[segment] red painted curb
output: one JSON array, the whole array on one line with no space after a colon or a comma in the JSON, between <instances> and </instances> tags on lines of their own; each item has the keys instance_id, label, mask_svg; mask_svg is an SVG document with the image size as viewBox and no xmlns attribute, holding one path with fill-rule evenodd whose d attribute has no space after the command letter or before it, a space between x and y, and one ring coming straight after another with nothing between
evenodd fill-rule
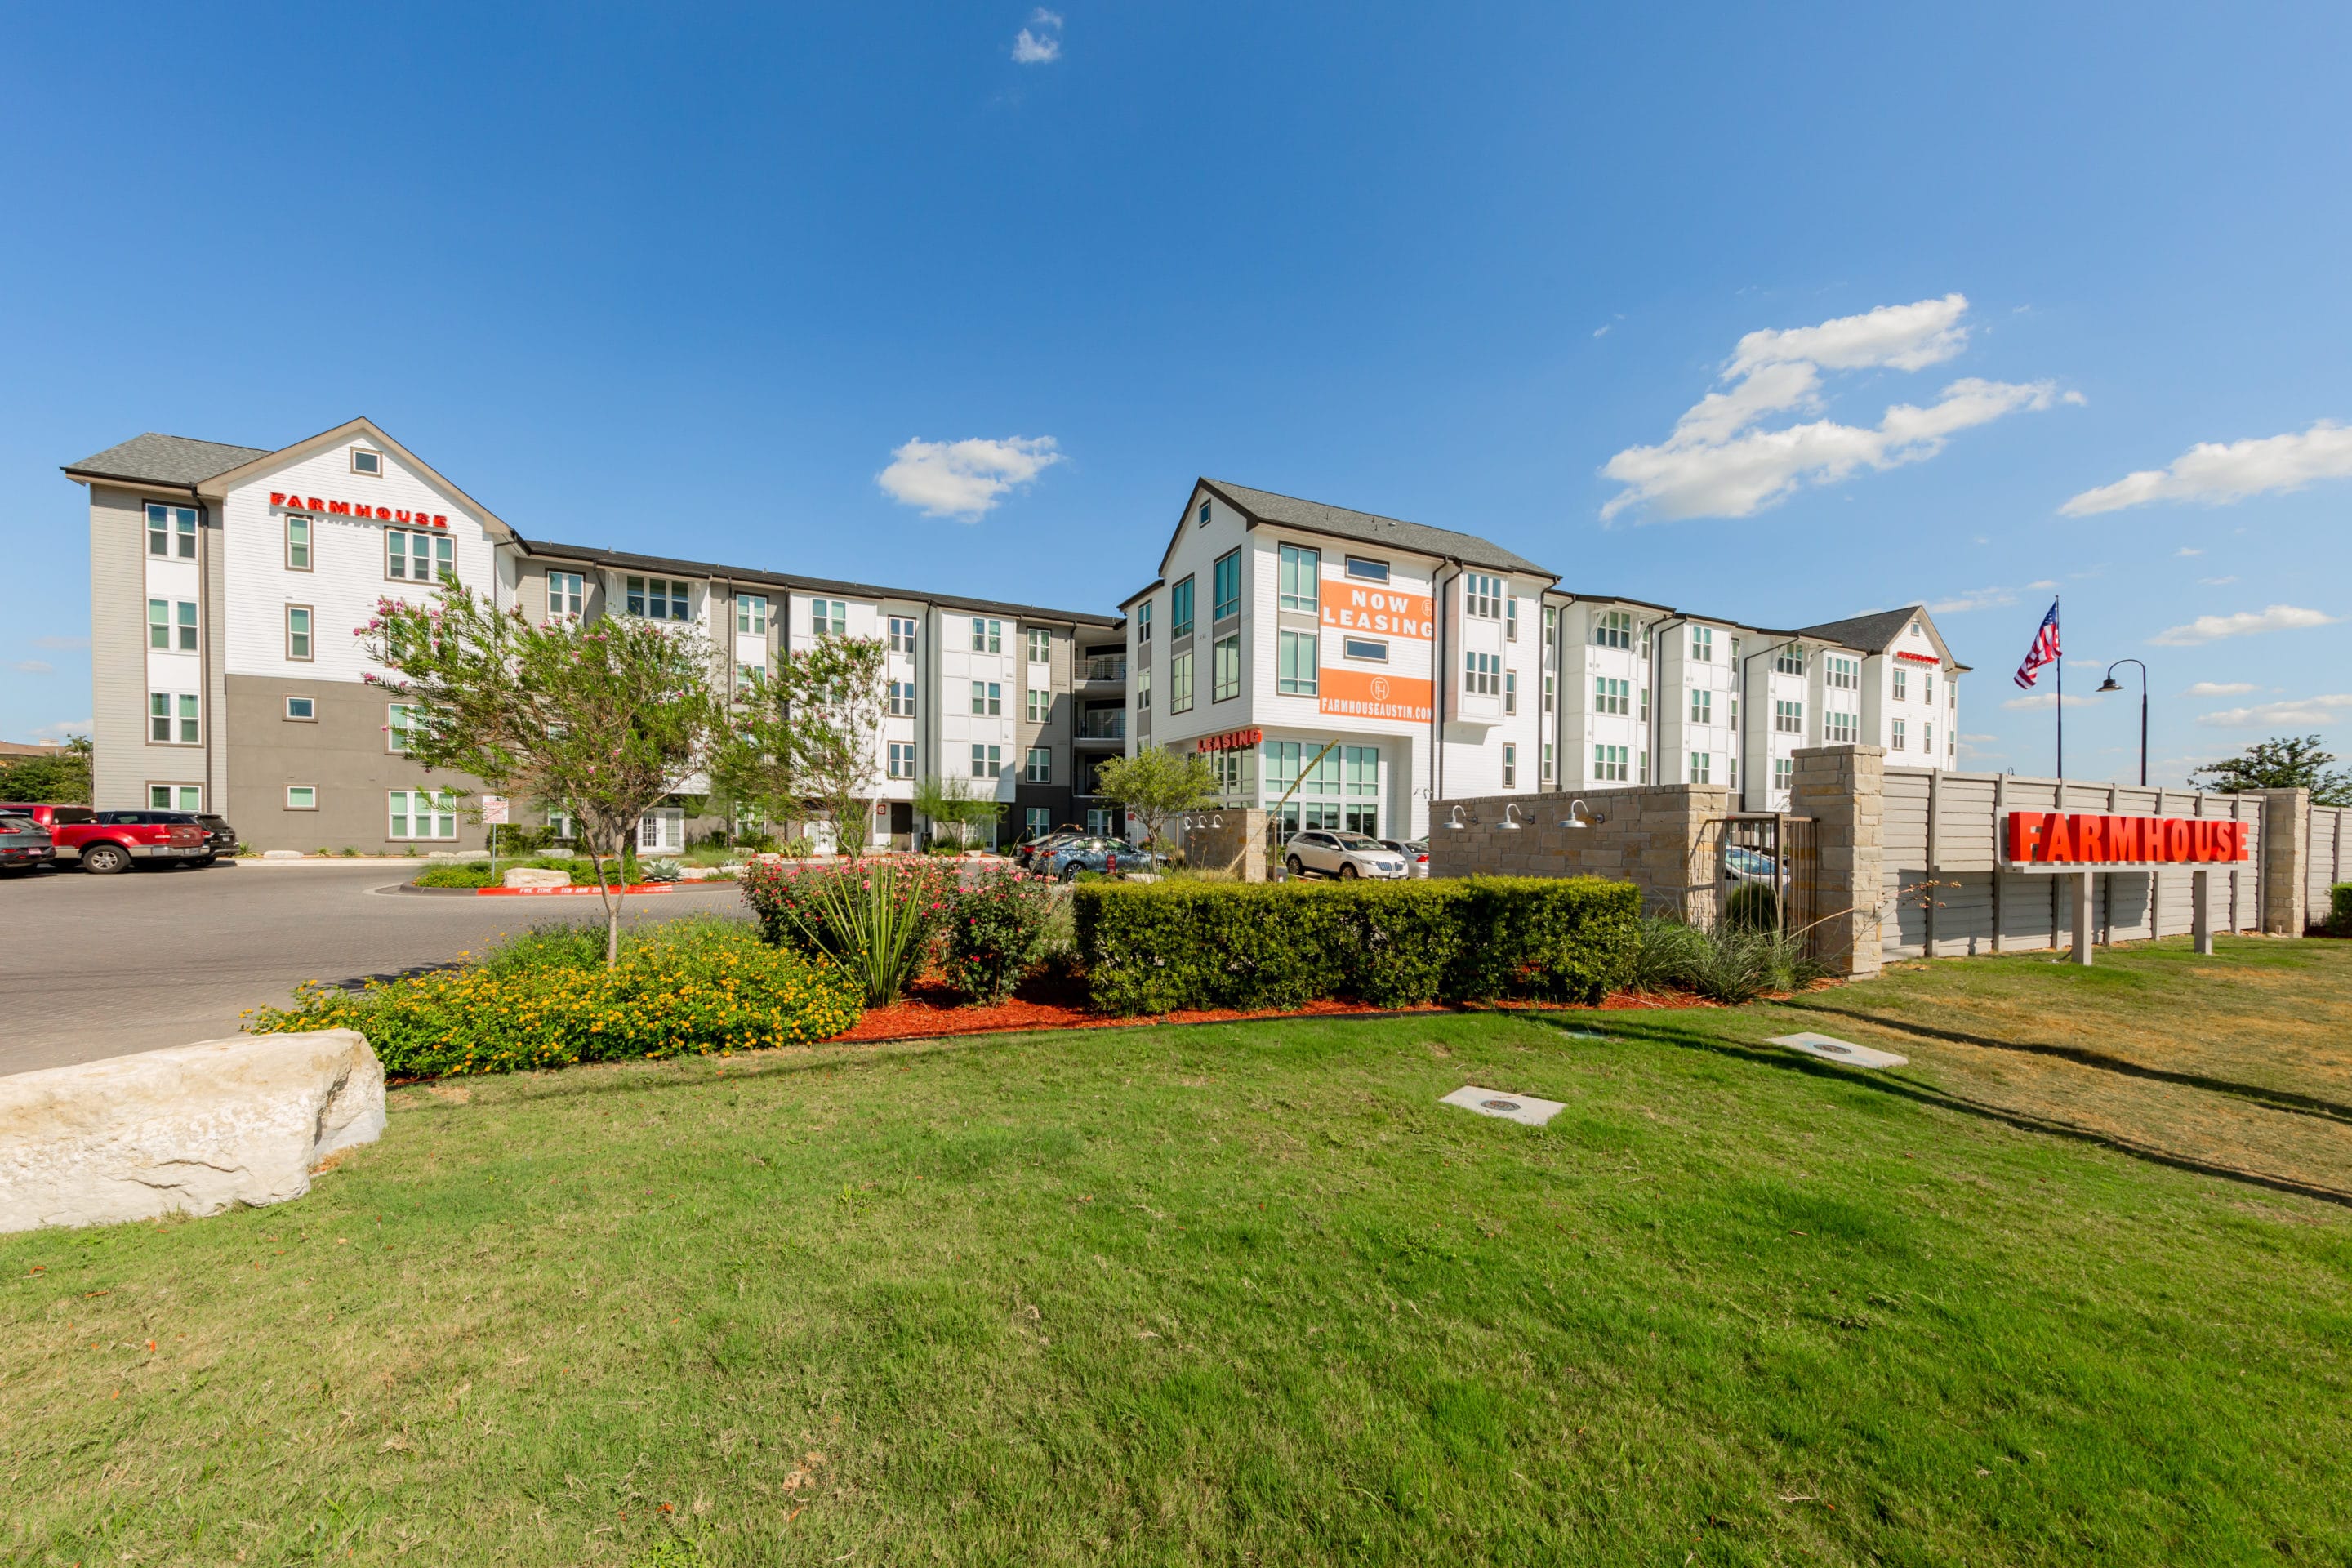
<instances>
[{"instance_id":1,"label":"red painted curb","mask_svg":"<svg viewBox=\"0 0 2352 1568\"><path fill-rule=\"evenodd\" d=\"M635 895L672 893L677 890L677 883L618 885L609 889L601 889L594 885L535 888L484 888L473 889L477 896L597 896L604 890Z\"/></svg>"}]
</instances>

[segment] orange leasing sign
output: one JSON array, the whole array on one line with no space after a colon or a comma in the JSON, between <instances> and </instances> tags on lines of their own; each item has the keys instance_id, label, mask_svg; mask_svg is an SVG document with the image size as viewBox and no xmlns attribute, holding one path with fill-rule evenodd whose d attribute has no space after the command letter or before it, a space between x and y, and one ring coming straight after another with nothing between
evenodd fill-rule
<instances>
[{"instance_id":1,"label":"orange leasing sign","mask_svg":"<svg viewBox=\"0 0 2352 1568\"><path fill-rule=\"evenodd\" d=\"M2250 859L2249 822L2239 821L2126 816L2090 814L2018 811L2008 814L2007 858L2013 864L2083 866L2232 863Z\"/></svg>"},{"instance_id":2,"label":"orange leasing sign","mask_svg":"<svg viewBox=\"0 0 2352 1568\"><path fill-rule=\"evenodd\" d=\"M1431 597L1371 586L1360 586L1339 581L1326 580L1319 584L1321 624L1328 628L1427 641L1433 637L1433 601Z\"/></svg>"},{"instance_id":3,"label":"orange leasing sign","mask_svg":"<svg viewBox=\"0 0 2352 1568\"><path fill-rule=\"evenodd\" d=\"M1431 680L1396 676L1382 672L1344 668L1326 668L1319 672L1318 710L1328 714L1425 722L1432 717L1433 688Z\"/></svg>"}]
</instances>

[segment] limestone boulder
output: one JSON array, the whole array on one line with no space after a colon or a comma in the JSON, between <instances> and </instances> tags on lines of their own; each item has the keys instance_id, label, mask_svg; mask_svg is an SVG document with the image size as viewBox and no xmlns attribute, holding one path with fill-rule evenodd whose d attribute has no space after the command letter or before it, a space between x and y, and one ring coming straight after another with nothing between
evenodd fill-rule
<instances>
[{"instance_id":1,"label":"limestone boulder","mask_svg":"<svg viewBox=\"0 0 2352 1568\"><path fill-rule=\"evenodd\" d=\"M572 884L572 874L565 870L524 867L507 869L503 876L503 885L508 888L546 888L567 887Z\"/></svg>"},{"instance_id":2,"label":"limestone boulder","mask_svg":"<svg viewBox=\"0 0 2352 1568\"><path fill-rule=\"evenodd\" d=\"M351 1029L219 1039L0 1079L0 1232L147 1219L175 1213L209 1215L236 1205L261 1206L304 1196L313 1171L329 1154L380 1137L385 1126L383 1070L363 1037Z\"/></svg>"}]
</instances>

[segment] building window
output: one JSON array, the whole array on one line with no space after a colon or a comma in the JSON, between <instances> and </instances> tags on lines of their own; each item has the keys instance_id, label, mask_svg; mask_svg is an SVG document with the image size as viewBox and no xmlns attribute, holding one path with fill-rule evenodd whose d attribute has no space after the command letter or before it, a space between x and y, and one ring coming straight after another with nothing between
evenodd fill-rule
<instances>
[{"instance_id":1,"label":"building window","mask_svg":"<svg viewBox=\"0 0 2352 1568\"><path fill-rule=\"evenodd\" d=\"M1343 639L1343 653L1347 658L1386 663L1389 658L1390 644L1382 640L1349 637Z\"/></svg>"},{"instance_id":2,"label":"building window","mask_svg":"<svg viewBox=\"0 0 2352 1568\"><path fill-rule=\"evenodd\" d=\"M351 471L355 474L380 478L383 472L382 453L367 448L355 447L350 449Z\"/></svg>"},{"instance_id":3,"label":"building window","mask_svg":"<svg viewBox=\"0 0 2352 1568\"><path fill-rule=\"evenodd\" d=\"M1506 742L1502 749L1502 787L1507 790L1516 788L1517 773L1517 747L1515 743Z\"/></svg>"},{"instance_id":4,"label":"building window","mask_svg":"<svg viewBox=\"0 0 2352 1568\"><path fill-rule=\"evenodd\" d=\"M1504 710L1507 715L1515 715L1517 711L1517 675L1515 670L1507 670L1504 679Z\"/></svg>"},{"instance_id":5,"label":"building window","mask_svg":"<svg viewBox=\"0 0 2352 1568\"><path fill-rule=\"evenodd\" d=\"M888 715L913 718L916 714L916 687L913 681L894 680L886 682L886 705Z\"/></svg>"},{"instance_id":6,"label":"building window","mask_svg":"<svg viewBox=\"0 0 2352 1568\"><path fill-rule=\"evenodd\" d=\"M1518 627L1517 599L1514 597L1506 599L1505 603L1507 633L1507 641L1517 641Z\"/></svg>"},{"instance_id":7,"label":"building window","mask_svg":"<svg viewBox=\"0 0 2352 1568\"><path fill-rule=\"evenodd\" d=\"M1636 752L1636 768L1639 783L1645 785L1650 782L1650 770L1647 752L1643 750Z\"/></svg>"},{"instance_id":8,"label":"building window","mask_svg":"<svg viewBox=\"0 0 2352 1568\"><path fill-rule=\"evenodd\" d=\"M1597 676L1594 684L1594 703L1596 713L1627 715L1633 710L1630 680Z\"/></svg>"},{"instance_id":9,"label":"building window","mask_svg":"<svg viewBox=\"0 0 2352 1568\"><path fill-rule=\"evenodd\" d=\"M1919 637L1924 635L1919 622L1916 619L1909 625L1909 634L1914 637Z\"/></svg>"},{"instance_id":10,"label":"building window","mask_svg":"<svg viewBox=\"0 0 2352 1568\"><path fill-rule=\"evenodd\" d=\"M1034 724L1042 724L1048 721L1053 700L1051 691L1032 688L1026 690L1026 721Z\"/></svg>"},{"instance_id":11,"label":"building window","mask_svg":"<svg viewBox=\"0 0 2352 1568\"><path fill-rule=\"evenodd\" d=\"M306 514L288 513L284 518L286 540L286 564L288 569L307 572L313 569L311 552L311 521Z\"/></svg>"},{"instance_id":12,"label":"building window","mask_svg":"<svg viewBox=\"0 0 2352 1568\"><path fill-rule=\"evenodd\" d=\"M1348 577L1360 580L1384 583L1391 581L1391 567L1388 562L1350 556L1345 557L1344 571Z\"/></svg>"},{"instance_id":13,"label":"building window","mask_svg":"<svg viewBox=\"0 0 2352 1568\"><path fill-rule=\"evenodd\" d=\"M582 574L552 571L547 574L548 614L551 618L560 616L580 616L583 612L584 599L584 579Z\"/></svg>"},{"instance_id":14,"label":"building window","mask_svg":"<svg viewBox=\"0 0 2352 1568\"><path fill-rule=\"evenodd\" d=\"M1824 665L1824 685L1829 688L1846 689L1859 689L1860 665L1855 659L1832 656L1826 658Z\"/></svg>"},{"instance_id":15,"label":"building window","mask_svg":"<svg viewBox=\"0 0 2352 1568\"><path fill-rule=\"evenodd\" d=\"M1714 658L1714 645L1713 627L1695 626L1689 628L1689 658L1700 662L1712 662Z\"/></svg>"},{"instance_id":16,"label":"building window","mask_svg":"<svg viewBox=\"0 0 2352 1568\"><path fill-rule=\"evenodd\" d=\"M1153 616L1151 601L1146 599L1137 606L1137 641L1140 644L1149 644L1152 639Z\"/></svg>"},{"instance_id":17,"label":"building window","mask_svg":"<svg viewBox=\"0 0 2352 1568\"><path fill-rule=\"evenodd\" d=\"M170 507L156 503L148 503L145 509L148 534L148 553L152 556L194 559L196 552L196 510L192 508Z\"/></svg>"},{"instance_id":18,"label":"building window","mask_svg":"<svg viewBox=\"0 0 2352 1568\"><path fill-rule=\"evenodd\" d=\"M1932 705L1934 699L1934 673L1929 671L1922 671L1922 681L1921 700L1925 703Z\"/></svg>"},{"instance_id":19,"label":"building window","mask_svg":"<svg viewBox=\"0 0 2352 1568\"><path fill-rule=\"evenodd\" d=\"M1002 767L1002 750L1001 746L974 743L971 748L971 776L992 779L998 776Z\"/></svg>"},{"instance_id":20,"label":"building window","mask_svg":"<svg viewBox=\"0 0 2352 1568\"><path fill-rule=\"evenodd\" d=\"M1501 618L1503 584L1499 576L1471 572L1465 576L1465 614L1472 617L1491 619Z\"/></svg>"},{"instance_id":21,"label":"building window","mask_svg":"<svg viewBox=\"0 0 2352 1568\"><path fill-rule=\"evenodd\" d=\"M1193 627L1194 578L1188 576L1175 584L1171 591L1171 637L1182 637L1192 634Z\"/></svg>"},{"instance_id":22,"label":"building window","mask_svg":"<svg viewBox=\"0 0 2352 1568\"><path fill-rule=\"evenodd\" d=\"M1804 672L1804 654L1801 646L1791 644L1781 647L1775 655L1774 668L1779 673L1794 676L1801 676Z\"/></svg>"},{"instance_id":23,"label":"building window","mask_svg":"<svg viewBox=\"0 0 2352 1568\"><path fill-rule=\"evenodd\" d=\"M1171 665L1171 698L1170 710L1173 714L1190 711L1193 706L1193 655L1188 652L1173 657Z\"/></svg>"},{"instance_id":24,"label":"building window","mask_svg":"<svg viewBox=\"0 0 2352 1568\"><path fill-rule=\"evenodd\" d=\"M454 839L457 836L456 801L452 793L418 790L389 790L389 837L394 840Z\"/></svg>"},{"instance_id":25,"label":"building window","mask_svg":"<svg viewBox=\"0 0 2352 1568\"><path fill-rule=\"evenodd\" d=\"M1002 683L975 680L971 682L971 712L976 716L1002 716Z\"/></svg>"},{"instance_id":26,"label":"building window","mask_svg":"<svg viewBox=\"0 0 2352 1568\"><path fill-rule=\"evenodd\" d=\"M1802 702L1794 700L1774 700L1774 730L1779 733L1802 734Z\"/></svg>"},{"instance_id":27,"label":"building window","mask_svg":"<svg viewBox=\"0 0 2352 1568\"><path fill-rule=\"evenodd\" d=\"M1278 609L1316 614L1319 605L1319 550L1290 544L1282 544L1278 551Z\"/></svg>"},{"instance_id":28,"label":"building window","mask_svg":"<svg viewBox=\"0 0 2352 1568\"><path fill-rule=\"evenodd\" d=\"M766 668L763 663L738 663L736 669L738 689L764 684L766 677Z\"/></svg>"},{"instance_id":29,"label":"building window","mask_svg":"<svg viewBox=\"0 0 2352 1568\"><path fill-rule=\"evenodd\" d=\"M1787 757L1778 757L1773 760L1772 789L1784 792L1791 790L1793 782L1793 759Z\"/></svg>"},{"instance_id":30,"label":"building window","mask_svg":"<svg viewBox=\"0 0 2352 1568\"><path fill-rule=\"evenodd\" d=\"M769 601L764 595L738 595L736 598L736 630L740 635L764 636L768 630Z\"/></svg>"},{"instance_id":31,"label":"building window","mask_svg":"<svg viewBox=\"0 0 2352 1568\"><path fill-rule=\"evenodd\" d=\"M915 776L916 747L913 742L890 742L887 743L887 776L892 778L911 778Z\"/></svg>"},{"instance_id":32,"label":"building window","mask_svg":"<svg viewBox=\"0 0 2352 1568\"><path fill-rule=\"evenodd\" d=\"M1033 747L1026 750L1024 766L1024 781L1031 784L1046 784L1051 782L1051 750L1045 747Z\"/></svg>"},{"instance_id":33,"label":"building window","mask_svg":"<svg viewBox=\"0 0 2352 1568\"><path fill-rule=\"evenodd\" d=\"M572 813L564 807L554 807L549 809L546 815L548 830L552 837L560 841L570 841L575 837L575 829Z\"/></svg>"},{"instance_id":34,"label":"building window","mask_svg":"<svg viewBox=\"0 0 2352 1568\"><path fill-rule=\"evenodd\" d=\"M1610 611L1602 614L1594 621L1592 640L1595 646L1630 649L1633 642L1633 620L1631 613L1626 611Z\"/></svg>"},{"instance_id":35,"label":"building window","mask_svg":"<svg viewBox=\"0 0 2352 1568\"><path fill-rule=\"evenodd\" d=\"M285 657L291 661L312 661L312 609L308 606L289 605L285 610Z\"/></svg>"},{"instance_id":36,"label":"building window","mask_svg":"<svg viewBox=\"0 0 2352 1568\"><path fill-rule=\"evenodd\" d=\"M151 810L194 813L201 810L201 786L191 784L151 784L149 788Z\"/></svg>"},{"instance_id":37,"label":"building window","mask_svg":"<svg viewBox=\"0 0 2352 1568\"><path fill-rule=\"evenodd\" d=\"M1473 651L1465 654L1465 692L1471 695L1498 696L1500 692L1501 676L1501 659L1499 655Z\"/></svg>"},{"instance_id":38,"label":"building window","mask_svg":"<svg viewBox=\"0 0 2352 1568\"><path fill-rule=\"evenodd\" d=\"M996 654L1002 653L1003 624L1001 620L976 616L971 618L971 652Z\"/></svg>"},{"instance_id":39,"label":"building window","mask_svg":"<svg viewBox=\"0 0 2352 1568\"><path fill-rule=\"evenodd\" d=\"M814 637L844 636L846 632L846 603L839 599L810 598L811 633Z\"/></svg>"},{"instance_id":40,"label":"building window","mask_svg":"<svg viewBox=\"0 0 2352 1568\"><path fill-rule=\"evenodd\" d=\"M199 700L194 694L153 692L150 696L150 742L155 743L176 744L195 744L200 742Z\"/></svg>"},{"instance_id":41,"label":"building window","mask_svg":"<svg viewBox=\"0 0 2352 1568\"><path fill-rule=\"evenodd\" d=\"M1701 752L1689 752L1689 773L1688 782L1695 784L1704 784L1711 783L1711 753Z\"/></svg>"},{"instance_id":42,"label":"building window","mask_svg":"<svg viewBox=\"0 0 2352 1568\"><path fill-rule=\"evenodd\" d=\"M1045 665L1050 663L1051 633L1046 628L1032 627L1025 634L1027 662L1034 665Z\"/></svg>"},{"instance_id":43,"label":"building window","mask_svg":"<svg viewBox=\"0 0 2352 1568\"><path fill-rule=\"evenodd\" d=\"M1308 631L1281 630L1277 637L1277 694L1316 696L1319 688L1319 633Z\"/></svg>"},{"instance_id":44,"label":"building window","mask_svg":"<svg viewBox=\"0 0 2352 1568\"><path fill-rule=\"evenodd\" d=\"M1239 695L1241 665L1239 635L1234 633L1213 644L1213 702L1230 700Z\"/></svg>"},{"instance_id":45,"label":"building window","mask_svg":"<svg viewBox=\"0 0 2352 1568\"><path fill-rule=\"evenodd\" d=\"M1856 714L1832 710L1825 715L1826 729L1825 742L1830 744L1854 743L1858 741L1858 725Z\"/></svg>"},{"instance_id":46,"label":"building window","mask_svg":"<svg viewBox=\"0 0 2352 1568\"><path fill-rule=\"evenodd\" d=\"M197 648L196 605L194 602L152 599L148 601L149 643L150 649L192 651Z\"/></svg>"},{"instance_id":47,"label":"building window","mask_svg":"<svg viewBox=\"0 0 2352 1568\"><path fill-rule=\"evenodd\" d=\"M387 557L385 569L388 579L409 581L454 580L454 538L445 531L424 531L394 528L385 531Z\"/></svg>"},{"instance_id":48,"label":"building window","mask_svg":"<svg viewBox=\"0 0 2352 1568\"><path fill-rule=\"evenodd\" d=\"M285 809L291 811L313 811L317 809L317 791L315 786L304 785L288 785L285 794Z\"/></svg>"},{"instance_id":49,"label":"building window","mask_svg":"<svg viewBox=\"0 0 2352 1568\"><path fill-rule=\"evenodd\" d=\"M1921 745L1919 749L1925 753L1932 756L1933 749L1933 722L1923 722L1921 732Z\"/></svg>"},{"instance_id":50,"label":"building window","mask_svg":"<svg viewBox=\"0 0 2352 1568\"><path fill-rule=\"evenodd\" d=\"M1024 809L1025 836L1033 840L1052 832L1050 807L1033 806Z\"/></svg>"},{"instance_id":51,"label":"building window","mask_svg":"<svg viewBox=\"0 0 2352 1568\"><path fill-rule=\"evenodd\" d=\"M1696 725L1712 725L1712 690L1694 688L1689 693L1689 722Z\"/></svg>"},{"instance_id":52,"label":"building window","mask_svg":"<svg viewBox=\"0 0 2352 1568\"><path fill-rule=\"evenodd\" d=\"M1238 616L1239 610L1241 567L1240 551L1235 549L1216 559L1213 565L1213 624Z\"/></svg>"},{"instance_id":53,"label":"building window","mask_svg":"<svg viewBox=\"0 0 2352 1568\"><path fill-rule=\"evenodd\" d=\"M916 652L917 622L911 617L893 616L887 618L887 638L889 650L912 657Z\"/></svg>"},{"instance_id":54,"label":"building window","mask_svg":"<svg viewBox=\"0 0 2352 1568\"><path fill-rule=\"evenodd\" d=\"M1594 745L1593 775L1595 783L1625 782L1628 778L1628 748L1623 746Z\"/></svg>"},{"instance_id":55,"label":"building window","mask_svg":"<svg viewBox=\"0 0 2352 1568\"><path fill-rule=\"evenodd\" d=\"M413 733L423 726L422 709L416 705L404 703L387 704L385 731L387 739L387 751L394 754L405 754L410 751Z\"/></svg>"},{"instance_id":56,"label":"building window","mask_svg":"<svg viewBox=\"0 0 2352 1568\"><path fill-rule=\"evenodd\" d=\"M1892 696L1894 700L1905 700L1906 696L1907 672L1902 666L1898 665L1892 669Z\"/></svg>"},{"instance_id":57,"label":"building window","mask_svg":"<svg viewBox=\"0 0 2352 1568\"><path fill-rule=\"evenodd\" d=\"M315 698L289 696L284 700L284 716L286 720L295 721L315 721L317 717Z\"/></svg>"},{"instance_id":58,"label":"building window","mask_svg":"<svg viewBox=\"0 0 2352 1568\"><path fill-rule=\"evenodd\" d=\"M1650 689L1645 684L1639 689L1638 704L1638 720L1644 724L1648 722L1650 716Z\"/></svg>"},{"instance_id":59,"label":"building window","mask_svg":"<svg viewBox=\"0 0 2352 1568\"><path fill-rule=\"evenodd\" d=\"M1197 525L1206 527L1210 521L1212 514L1210 501L1203 500L1199 504L1197 513Z\"/></svg>"},{"instance_id":60,"label":"building window","mask_svg":"<svg viewBox=\"0 0 2352 1568\"><path fill-rule=\"evenodd\" d=\"M1543 710L1547 713L1556 712L1557 709L1556 675L1547 672L1543 678Z\"/></svg>"},{"instance_id":61,"label":"building window","mask_svg":"<svg viewBox=\"0 0 2352 1568\"><path fill-rule=\"evenodd\" d=\"M1892 750L1901 751L1906 749L1906 721L1900 718L1890 721L1890 746Z\"/></svg>"},{"instance_id":62,"label":"building window","mask_svg":"<svg viewBox=\"0 0 2352 1568\"><path fill-rule=\"evenodd\" d=\"M1152 674L1147 666L1138 672L1135 682L1137 700L1137 707L1139 712L1149 714L1151 704Z\"/></svg>"}]
</instances>

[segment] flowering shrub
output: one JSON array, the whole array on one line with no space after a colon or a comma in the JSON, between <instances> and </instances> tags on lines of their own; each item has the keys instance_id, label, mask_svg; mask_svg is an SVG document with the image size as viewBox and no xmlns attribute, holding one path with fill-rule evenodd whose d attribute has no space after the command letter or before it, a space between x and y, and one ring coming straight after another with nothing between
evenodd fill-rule
<instances>
[{"instance_id":1,"label":"flowering shrub","mask_svg":"<svg viewBox=\"0 0 2352 1568\"><path fill-rule=\"evenodd\" d=\"M258 1009L244 1026L253 1034L350 1027L364 1035L390 1076L410 1079L562 1067L584 1062L715 1054L826 1039L852 1026L861 1016L856 984L837 966L764 945L748 929L716 920L684 921L627 938L615 966L604 968L602 932L562 927L522 938L469 967L370 984L359 994L307 982L289 1007Z\"/></svg>"},{"instance_id":2,"label":"flowering shrub","mask_svg":"<svg viewBox=\"0 0 2352 1568\"><path fill-rule=\"evenodd\" d=\"M867 1005L881 1006L898 999L923 965L930 940L954 892L953 870L910 860L894 859L803 868L757 861L745 868L743 889L768 942L837 963L856 977Z\"/></svg>"},{"instance_id":3,"label":"flowering shrub","mask_svg":"<svg viewBox=\"0 0 2352 1568\"><path fill-rule=\"evenodd\" d=\"M1003 1002L1041 957L1046 933L1055 915L1055 896L1046 879L1006 868L984 873L954 893L946 914L945 968L948 981L982 1005Z\"/></svg>"}]
</instances>

